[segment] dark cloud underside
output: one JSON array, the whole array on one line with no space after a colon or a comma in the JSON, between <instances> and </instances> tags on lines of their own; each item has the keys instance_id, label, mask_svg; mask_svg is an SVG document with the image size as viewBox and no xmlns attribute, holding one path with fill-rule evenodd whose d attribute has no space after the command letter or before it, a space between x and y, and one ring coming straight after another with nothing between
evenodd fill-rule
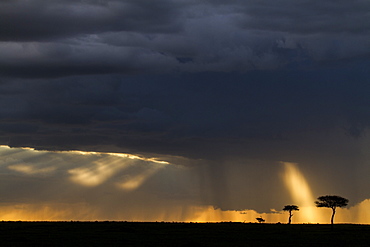
<instances>
[{"instance_id":1,"label":"dark cloud underside","mask_svg":"<svg viewBox=\"0 0 370 247\"><path fill-rule=\"evenodd\" d=\"M342 71L320 70L313 74L309 71L255 72L244 74L214 74L171 76L166 75L153 77L143 76L122 76L77 77L47 81L19 82L3 83L2 90L8 93L2 98L3 136L12 135L19 132L18 137L9 137L10 143L16 142L19 146L18 138L25 137L35 145L45 145L49 142L62 142L58 145L68 145L83 147L88 143L93 147L105 140L110 143L136 151L142 150L164 154L168 152L178 155L189 155L196 152L196 157L210 157L218 154L217 150L221 151L223 143L231 146L229 152L242 154L247 141L261 140L283 142L297 134L309 132L318 133L336 130L341 130L354 138L359 136L370 125L368 95L370 91L366 78L368 72L361 69L354 71L343 68ZM195 150L191 148L195 143L202 144Z\"/></svg>"}]
</instances>

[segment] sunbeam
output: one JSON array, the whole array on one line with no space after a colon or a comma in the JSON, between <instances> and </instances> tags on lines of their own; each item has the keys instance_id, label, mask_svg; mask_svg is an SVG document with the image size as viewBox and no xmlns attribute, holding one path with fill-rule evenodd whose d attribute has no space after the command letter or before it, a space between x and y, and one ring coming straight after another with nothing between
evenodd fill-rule
<instances>
[{"instance_id":1,"label":"sunbeam","mask_svg":"<svg viewBox=\"0 0 370 247\"><path fill-rule=\"evenodd\" d=\"M315 199L312 193L309 185L306 180L304 176L300 171L295 163L283 162L282 163L284 166L285 171L284 172L284 179L286 186L290 193L293 203L299 205L302 209L300 215L308 222L312 222L315 220L314 203Z\"/></svg>"},{"instance_id":2,"label":"sunbeam","mask_svg":"<svg viewBox=\"0 0 370 247\"><path fill-rule=\"evenodd\" d=\"M153 166L147 169L139 174L138 175L127 178L124 182L118 183L117 186L122 189L127 191L131 191L136 189L142 185L146 180L157 172L159 171L157 170L164 168L164 165L157 164L156 166Z\"/></svg>"}]
</instances>

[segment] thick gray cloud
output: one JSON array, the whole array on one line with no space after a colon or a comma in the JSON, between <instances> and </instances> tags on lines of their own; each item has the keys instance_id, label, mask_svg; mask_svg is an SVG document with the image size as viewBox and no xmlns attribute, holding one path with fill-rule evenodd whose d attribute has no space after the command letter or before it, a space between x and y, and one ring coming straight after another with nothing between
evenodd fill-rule
<instances>
[{"instance_id":1,"label":"thick gray cloud","mask_svg":"<svg viewBox=\"0 0 370 247\"><path fill-rule=\"evenodd\" d=\"M106 32L124 31L147 32L170 32L176 29L176 16L179 5L171 1L107 1L39 1L28 1L20 0L18 1L3 1L1 4L1 39L5 41L41 41Z\"/></svg>"},{"instance_id":2,"label":"thick gray cloud","mask_svg":"<svg viewBox=\"0 0 370 247\"><path fill-rule=\"evenodd\" d=\"M190 72L213 71L246 71L256 69L274 69L291 64L304 64L313 61L328 61L340 59L351 59L359 57L368 57L369 23L368 13L369 3L365 1L346 2L329 1L319 4L308 1L301 2L291 1L241 1L231 2L218 1L214 2L150 1L20 1L2 1L1 6L0 48L2 55L0 73L7 76L24 77L53 77L89 74L132 73L180 71Z\"/></svg>"},{"instance_id":3,"label":"thick gray cloud","mask_svg":"<svg viewBox=\"0 0 370 247\"><path fill-rule=\"evenodd\" d=\"M370 24L368 17L369 2L361 0L350 2L346 1L338 1L330 0L323 3L308 1L298 1L283 0L281 1L244 1L242 9L242 14L241 23L244 28L300 34L317 34L328 33L351 34L362 33L368 35Z\"/></svg>"},{"instance_id":4,"label":"thick gray cloud","mask_svg":"<svg viewBox=\"0 0 370 247\"><path fill-rule=\"evenodd\" d=\"M224 144L229 153L242 155L255 152L254 147L248 147L256 140L276 141L278 145L294 135L307 132L318 133L335 130L342 130L354 138L359 136L370 125L368 94L370 89L366 80L368 72L363 70L365 64L356 69L322 70L314 74L309 71L253 72L238 75L232 74L175 75L140 76L122 76L77 77L54 80L22 80L5 82L1 86L3 94L1 105L3 138L9 135L9 144L22 145L22 137L31 142L33 146L46 147L50 142L57 146L79 148L87 150L99 145L103 141L136 152L144 151L161 154L169 154L204 158L219 157ZM192 145L201 145L197 149ZM243 150L247 147L252 150Z\"/></svg>"},{"instance_id":5,"label":"thick gray cloud","mask_svg":"<svg viewBox=\"0 0 370 247\"><path fill-rule=\"evenodd\" d=\"M290 0L276 1L176 1L167 0L155 1L133 1L129 0L115 1L31 1L18 0L16 1L2 1L1 6L1 39L11 41L38 41L59 38L72 37L78 35L109 32L128 31L151 33L181 32L183 27L187 22L195 20L199 23L214 18L223 19L223 26L227 26L229 21L232 25L239 24L244 28L254 30L278 32L310 34L323 33L363 33L368 34L369 27L368 14L369 2L362 0L350 1L327 1L323 3L317 3L310 1L302 1L298 2ZM222 26L214 26L222 30Z\"/></svg>"}]
</instances>

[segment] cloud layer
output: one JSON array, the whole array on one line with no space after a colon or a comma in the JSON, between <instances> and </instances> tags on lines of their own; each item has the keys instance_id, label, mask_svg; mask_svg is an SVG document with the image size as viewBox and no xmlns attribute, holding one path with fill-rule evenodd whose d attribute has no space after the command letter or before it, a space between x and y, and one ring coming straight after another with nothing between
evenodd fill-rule
<instances>
[{"instance_id":1,"label":"cloud layer","mask_svg":"<svg viewBox=\"0 0 370 247\"><path fill-rule=\"evenodd\" d=\"M286 0L278 1L177 1L170 0L74 1L32 1L18 0L0 2L0 144L49 150L78 150L129 153L146 157L157 157L172 164L195 168L207 185L201 194L205 204L224 209L240 209L253 208L266 212L268 205L277 205L279 193L272 193L261 202L257 199L261 192L274 188L283 189L278 167L281 161L298 163L316 194L336 193L350 196L354 204L370 196L363 188L368 186L366 179L369 147L368 128L370 124L369 47L370 33L369 2L364 0L315 2ZM25 166L17 165L9 168L19 172L33 172ZM77 179L84 170L76 169L71 173ZM106 168L91 166L92 171ZM151 169L143 177L151 175ZM290 198L287 192L282 198ZM136 186L131 183L122 186Z\"/></svg>"},{"instance_id":2,"label":"cloud layer","mask_svg":"<svg viewBox=\"0 0 370 247\"><path fill-rule=\"evenodd\" d=\"M256 69L277 69L288 65L303 66L311 62L368 57L369 24L367 10L370 4L366 1L342 2L333 1L317 4L310 1L298 2L289 0L283 1L235 1L231 2L215 1L192 2L186 1L54 1L19 1L2 1L0 13L1 19L0 49L2 53L0 73L6 76L19 77L55 77L73 75L118 73L122 74L158 72L245 71Z\"/></svg>"}]
</instances>

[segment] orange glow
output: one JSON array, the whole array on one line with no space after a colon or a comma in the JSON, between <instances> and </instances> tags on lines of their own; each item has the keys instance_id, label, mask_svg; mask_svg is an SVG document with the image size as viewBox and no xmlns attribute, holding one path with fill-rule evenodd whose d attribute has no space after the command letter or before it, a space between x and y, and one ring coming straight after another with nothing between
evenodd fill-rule
<instances>
[{"instance_id":1,"label":"orange glow","mask_svg":"<svg viewBox=\"0 0 370 247\"><path fill-rule=\"evenodd\" d=\"M370 222L370 199L367 199L362 202L356 207L356 206L351 210L349 209L348 211L354 211L354 212L356 215L356 222L369 224ZM352 219L347 220L350 222L351 220Z\"/></svg>"},{"instance_id":2,"label":"orange glow","mask_svg":"<svg viewBox=\"0 0 370 247\"><path fill-rule=\"evenodd\" d=\"M71 203L67 204L57 203L44 203L42 204L11 204L13 205L0 204L0 209L1 213L0 220L9 221L21 220L26 221L60 221L79 220L83 221L108 220L147 221L165 221L169 222L173 221L182 222L224 222L228 221L249 223L250 222L257 223L256 218L261 217L265 219L267 223L287 223L287 214L283 212L263 213L259 213L253 210L235 211L224 211L220 209L215 209L211 206L174 205L167 208L153 208L143 211L143 208L131 208L115 212L114 215L107 216L97 207L84 203ZM370 224L370 214L368 213L370 205L370 200L368 199L349 209L338 209L335 219L335 223L347 223ZM302 221L301 213L309 208L303 206L294 217L293 223L315 223L328 224L330 219L331 211L326 209L312 207L311 210L316 216L320 215L319 217L315 217L315 221L310 222Z\"/></svg>"},{"instance_id":3,"label":"orange glow","mask_svg":"<svg viewBox=\"0 0 370 247\"><path fill-rule=\"evenodd\" d=\"M298 205L301 209L300 215L302 219L307 222L314 222L315 218L314 208L313 206L315 199L307 182L305 178L296 165L298 164L286 162L282 162L284 165L285 172L284 173L284 179L286 186L290 193L293 203L294 204Z\"/></svg>"},{"instance_id":4,"label":"orange glow","mask_svg":"<svg viewBox=\"0 0 370 247\"><path fill-rule=\"evenodd\" d=\"M2 202L0 202L0 220L20 220L29 221L50 220L54 221L85 220L169 221L190 222L219 222L223 221L246 222L257 222L256 218L261 216L268 223L286 223L288 219L287 213L273 209L269 212L261 213L254 210L234 211L227 211L215 208L211 205L203 205L197 198L200 189L197 185L193 172L189 173L183 172L185 167L177 166L169 167L167 162L149 162L151 159L121 154L86 152L58 152L38 151L28 148L11 148L7 146L0 146L0 158L2 185L8 186L9 190L2 190ZM284 162L283 167L282 181L291 195L291 200L284 203L299 205L300 211L294 212L293 223L330 223L331 210L324 208L316 208L314 204L315 199L307 180L299 169L297 164ZM335 219L335 223L355 223L370 224L370 198L356 205L349 208L338 209ZM159 189L167 188L173 182L179 189L169 190L168 194L158 192ZM170 181L161 182L164 176L172 176ZM123 193L123 191L130 192L136 193ZM150 183L145 183L150 179Z\"/></svg>"},{"instance_id":5,"label":"orange glow","mask_svg":"<svg viewBox=\"0 0 370 247\"><path fill-rule=\"evenodd\" d=\"M58 221L81 220L92 220L98 216L98 211L91 207L87 205L82 203L72 204L53 203L33 204L20 204L4 205L0 206L1 214L1 220L8 221L15 221L19 220L26 221Z\"/></svg>"}]
</instances>

